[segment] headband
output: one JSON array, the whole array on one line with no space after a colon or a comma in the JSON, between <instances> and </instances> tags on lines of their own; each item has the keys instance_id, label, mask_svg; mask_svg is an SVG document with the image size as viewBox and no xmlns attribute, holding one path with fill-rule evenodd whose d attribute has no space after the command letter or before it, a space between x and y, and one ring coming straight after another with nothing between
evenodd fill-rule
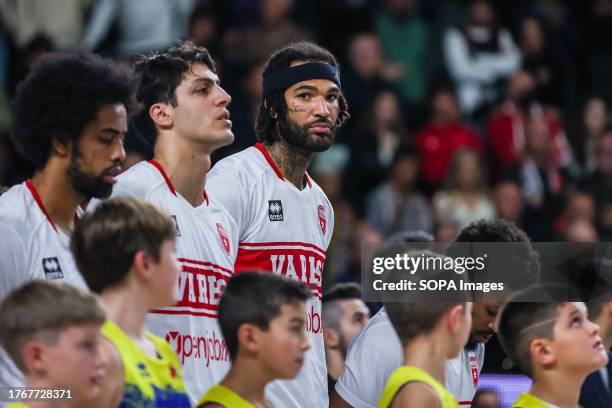
<instances>
[{"instance_id":1,"label":"headband","mask_svg":"<svg viewBox=\"0 0 612 408\"><path fill-rule=\"evenodd\" d=\"M337 67L326 63L308 63L299 65L268 73L263 76L263 95L267 95L272 92L280 90L299 82L311 79L326 79L330 80L340 87L340 79Z\"/></svg>"}]
</instances>

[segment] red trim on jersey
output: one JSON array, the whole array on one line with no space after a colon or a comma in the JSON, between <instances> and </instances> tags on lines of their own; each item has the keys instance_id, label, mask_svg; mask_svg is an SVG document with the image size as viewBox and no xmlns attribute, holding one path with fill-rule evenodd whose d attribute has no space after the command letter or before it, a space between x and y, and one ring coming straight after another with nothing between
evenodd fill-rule
<instances>
[{"instance_id":1,"label":"red trim on jersey","mask_svg":"<svg viewBox=\"0 0 612 408\"><path fill-rule=\"evenodd\" d=\"M36 189L34 185L32 184L31 179L28 179L25 183L26 186L31 193L33 197L38 205L40 209L44 214L54 230L57 232L57 229L55 225L48 214Z\"/></svg>"},{"instance_id":2,"label":"red trim on jersey","mask_svg":"<svg viewBox=\"0 0 612 408\"><path fill-rule=\"evenodd\" d=\"M202 316L214 318L218 318L216 312L215 314L204 312L199 312L180 310L152 310L148 313L154 314L183 315Z\"/></svg>"},{"instance_id":3,"label":"red trim on jersey","mask_svg":"<svg viewBox=\"0 0 612 408\"><path fill-rule=\"evenodd\" d=\"M178 258L179 263L180 262L189 263L197 264L195 265L210 266L216 268L228 273L233 274L233 271L216 264L209 262L194 260L186 258Z\"/></svg>"},{"instance_id":4,"label":"red trim on jersey","mask_svg":"<svg viewBox=\"0 0 612 408\"><path fill-rule=\"evenodd\" d=\"M305 174L305 178L310 188L312 188L312 183L310 178L307 172Z\"/></svg>"},{"instance_id":5,"label":"red trim on jersey","mask_svg":"<svg viewBox=\"0 0 612 408\"><path fill-rule=\"evenodd\" d=\"M322 252L323 254L327 255L326 251L319 247L313 244L301 242L294 241L292 242L262 242L254 243L244 242L240 242L239 246L252 246L256 247L275 246L303 246L313 248L317 250Z\"/></svg>"},{"instance_id":6,"label":"red trim on jersey","mask_svg":"<svg viewBox=\"0 0 612 408\"><path fill-rule=\"evenodd\" d=\"M284 181L284 177L274 161L267 150L266 149L261 143L257 143L254 147L260 151L263 155L266 160L272 168L278 177L280 179Z\"/></svg>"},{"instance_id":7,"label":"red trim on jersey","mask_svg":"<svg viewBox=\"0 0 612 408\"><path fill-rule=\"evenodd\" d=\"M209 201L208 196L206 192L207 191L204 191L203 196L207 206L209 205Z\"/></svg>"},{"instance_id":8,"label":"red trim on jersey","mask_svg":"<svg viewBox=\"0 0 612 408\"><path fill-rule=\"evenodd\" d=\"M472 402L473 401L460 401L457 403L461 406L471 406Z\"/></svg>"},{"instance_id":9,"label":"red trim on jersey","mask_svg":"<svg viewBox=\"0 0 612 408\"><path fill-rule=\"evenodd\" d=\"M174 187L171 182L163 168L158 162L152 159L147 162L149 163L155 167L160 173L165 180L168 187L172 194L176 196L177 194Z\"/></svg>"}]
</instances>

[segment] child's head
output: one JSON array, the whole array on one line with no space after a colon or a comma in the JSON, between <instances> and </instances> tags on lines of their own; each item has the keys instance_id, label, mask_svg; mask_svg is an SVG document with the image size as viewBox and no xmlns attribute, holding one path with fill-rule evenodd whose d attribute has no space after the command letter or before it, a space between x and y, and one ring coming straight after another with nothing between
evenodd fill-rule
<instances>
[{"instance_id":1,"label":"child's head","mask_svg":"<svg viewBox=\"0 0 612 408\"><path fill-rule=\"evenodd\" d=\"M608 359L599 332L599 327L588 319L586 306L582 302L542 301L544 299L561 299L560 294L567 293L567 288L553 285L539 285L530 287L513 295L502 309L499 320L499 333L501 345L516 365L535 381L547 370L554 369L568 374L585 377L589 373L605 365Z\"/></svg>"},{"instance_id":2,"label":"child's head","mask_svg":"<svg viewBox=\"0 0 612 408\"><path fill-rule=\"evenodd\" d=\"M444 290L427 292L418 290L404 301L389 301L384 303L389 318L401 342L404 346L420 336L425 336L437 332L440 336L440 340L448 340L447 358L455 358L466 343L471 330L472 318L472 302L468 302L470 293L458 291L450 295ZM419 251L411 255L423 258L421 265L430 265L434 267L422 267L411 275L399 270L392 270L387 277L387 282L406 280L418 281L422 279L455 282L457 289L462 276L452 270L445 270L439 267L443 261L449 259L440 255L426 251Z\"/></svg>"},{"instance_id":3,"label":"child's head","mask_svg":"<svg viewBox=\"0 0 612 408\"><path fill-rule=\"evenodd\" d=\"M68 285L46 281L33 281L13 291L0 303L0 343L17 366L26 376L28 383L59 389L70 389L75 402L81 402L81 406L87 406L87 402L98 396L105 376L105 365L99 351L99 344L101 337L100 327L105 319L105 313L93 295Z\"/></svg>"},{"instance_id":4,"label":"child's head","mask_svg":"<svg viewBox=\"0 0 612 408\"><path fill-rule=\"evenodd\" d=\"M90 289L97 293L126 284L131 280L140 288L151 294L152 303L150 308L172 305L176 300L175 289L179 270L174 254L176 229L172 219L154 206L131 198L122 198L103 201L93 213L89 213L79 220L72 237L71 246L78 267Z\"/></svg>"},{"instance_id":5,"label":"child's head","mask_svg":"<svg viewBox=\"0 0 612 408\"><path fill-rule=\"evenodd\" d=\"M257 359L261 364L263 369L271 378L288 379L295 377L303 364L304 354L309 347L309 342L305 332L307 324L306 300L310 297L310 291L299 282L280 277L270 273L254 272L243 272L230 279L219 303L218 320L232 360L247 356Z\"/></svg>"}]
</instances>

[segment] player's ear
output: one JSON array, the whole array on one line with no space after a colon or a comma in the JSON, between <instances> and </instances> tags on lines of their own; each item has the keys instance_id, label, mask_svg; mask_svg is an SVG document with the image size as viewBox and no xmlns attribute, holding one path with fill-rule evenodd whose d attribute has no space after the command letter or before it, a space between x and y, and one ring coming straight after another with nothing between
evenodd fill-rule
<instances>
[{"instance_id":1,"label":"player's ear","mask_svg":"<svg viewBox=\"0 0 612 408\"><path fill-rule=\"evenodd\" d=\"M338 347L340 341L340 337L336 330L335 330L331 328L323 328L323 335L324 343L327 347L331 348L335 348Z\"/></svg>"},{"instance_id":2,"label":"player's ear","mask_svg":"<svg viewBox=\"0 0 612 408\"><path fill-rule=\"evenodd\" d=\"M458 304L453 306L447 311L448 321L449 326L452 334L454 334L459 332L463 329L464 325L469 324L466 320L465 315L468 311L466 309L466 305Z\"/></svg>"},{"instance_id":3,"label":"player's ear","mask_svg":"<svg viewBox=\"0 0 612 408\"><path fill-rule=\"evenodd\" d=\"M247 352L252 353L256 353L259 349L262 341L261 334L261 330L256 326L250 323L244 323L239 326L237 332L237 336L239 348L240 348Z\"/></svg>"},{"instance_id":4,"label":"player's ear","mask_svg":"<svg viewBox=\"0 0 612 408\"><path fill-rule=\"evenodd\" d=\"M149 279L153 278L154 271L152 267L155 262L152 256L144 250L138 250L134 256L132 268L139 279L149 280Z\"/></svg>"},{"instance_id":5,"label":"player's ear","mask_svg":"<svg viewBox=\"0 0 612 408\"><path fill-rule=\"evenodd\" d=\"M158 126L162 128L169 128L174 125L173 108L169 104L163 103L154 103L149 109L149 115L152 121Z\"/></svg>"},{"instance_id":6,"label":"player's ear","mask_svg":"<svg viewBox=\"0 0 612 408\"><path fill-rule=\"evenodd\" d=\"M66 157L70 155L71 149L71 144L68 143L60 140L60 139L54 137L51 141L51 148L53 152L57 155L61 157Z\"/></svg>"},{"instance_id":7,"label":"player's ear","mask_svg":"<svg viewBox=\"0 0 612 408\"><path fill-rule=\"evenodd\" d=\"M555 362L555 356L554 351L552 345L550 341L545 339L533 339L530 344L530 354L533 360L538 364L544 366L549 366Z\"/></svg>"},{"instance_id":8,"label":"player's ear","mask_svg":"<svg viewBox=\"0 0 612 408\"><path fill-rule=\"evenodd\" d=\"M47 365L45 355L45 349L44 345L39 341L33 340L28 342L23 346L22 351L22 355L25 367L29 372L37 374L44 374L47 370Z\"/></svg>"}]
</instances>

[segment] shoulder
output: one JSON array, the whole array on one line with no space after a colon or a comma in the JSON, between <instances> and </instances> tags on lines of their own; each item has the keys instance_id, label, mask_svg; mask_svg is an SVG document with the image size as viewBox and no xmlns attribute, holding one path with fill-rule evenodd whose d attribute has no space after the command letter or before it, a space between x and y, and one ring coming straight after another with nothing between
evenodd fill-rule
<instances>
[{"instance_id":1,"label":"shoulder","mask_svg":"<svg viewBox=\"0 0 612 408\"><path fill-rule=\"evenodd\" d=\"M160 185L164 183L163 177L157 169L149 162L143 161L133 166L127 170L118 177L117 182L113 188L112 197L117 197L128 196L141 199L145 199L149 193Z\"/></svg>"},{"instance_id":2,"label":"shoulder","mask_svg":"<svg viewBox=\"0 0 612 408\"><path fill-rule=\"evenodd\" d=\"M422 382L414 381L402 386L394 397L390 406L392 407L406 407L423 408L440 407L441 405L440 401L436 393L432 387Z\"/></svg>"},{"instance_id":3,"label":"shoulder","mask_svg":"<svg viewBox=\"0 0 612 408\"><path fill-rule=\"evenodd\" d=\"M0 198L0 228L4 243L16 245L29 242L32 237L37 236L40 225L46 221L43 214L32 211L33 206L37 205L24 184L19 184L6 191Z\"/></svg>"}]
</instances>

